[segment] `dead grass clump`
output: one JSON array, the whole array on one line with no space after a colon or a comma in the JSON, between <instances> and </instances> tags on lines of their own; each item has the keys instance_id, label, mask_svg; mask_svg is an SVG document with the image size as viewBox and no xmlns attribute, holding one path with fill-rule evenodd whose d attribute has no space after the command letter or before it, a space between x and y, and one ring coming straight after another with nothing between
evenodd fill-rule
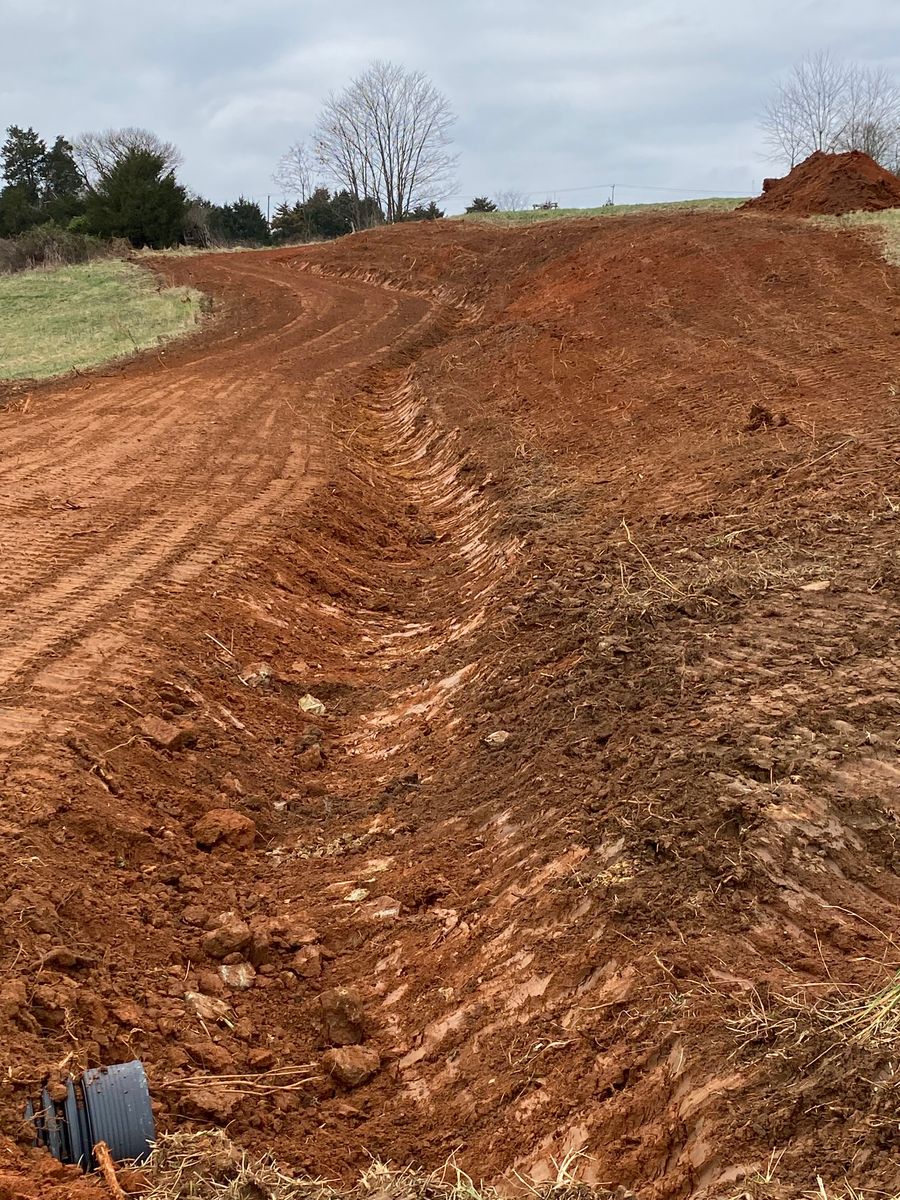
<instances>
[{"instance_id":1,"label":"dead grass clump","mask_svg":"<svg viewBox=\"0 0 900 1200\"><path fill-rule=\"evenodd\" d=\"M302 1200L331 1200L334 1191L325 1181L293 1179L282 1172L271 1157L254 1158L238 1148L222 1132L205 1132L196 1134L180 1133L160 1136L146 1169L150 1183L143 1200Z\"/></svg>"},{"instance_id":2,"label":"dead grass clump","mask_svg":"<svg viewBox=\"0 0 900 1200\"><path fill-rule=\"evenodd\" d=\"M826 1031L869 1049L894 1052L900 1043L900 971L888 984L870 996L842 1000L834 1004L823 1006L822 1011Z\"/></svg>"},{"instance_id":3,"label":"dead grass clump","mask_svg":"<svg viewBox=\"0 0 900 1200\"><path fill-rule=\"evenodd\" d=\"M774 995L765 1001L757 991L751 994L747 1008L739 1015L726 1023L742 1049L757 1046L769 1046L771 1055L787 1057L788 1048L796 1048L813 1037L836 1050L853 1046L876 1053L893 1055L900 1047L900 970L886 985L870 995L814 999L801 996Z\"/></svg>"},{"instance_id":4,"label":"dead grass clump","mask_svg":"<svg viewBox=\"0 0 900 1200\"><path fill-rule=\"evenodd\" d=\"M398 1168L377 1161L360 1173L356 1183L345 1188L321 1179L288 1175L269 1156L254 1158L236 1146L220 1130L194 1134L180 1133L160 1136L145 1170L150 1183L142 1200L499 1200L499 1193L488 1185L478 1185L450 1159L440 1170L428 1172L411 1168ZM601 1200L610 1194L577 1182L570 1168L575 1156L568 1157L553 1180L539 1184L521 1181L531 1194L541 1200Z\"/></svg>"}]
</instances>

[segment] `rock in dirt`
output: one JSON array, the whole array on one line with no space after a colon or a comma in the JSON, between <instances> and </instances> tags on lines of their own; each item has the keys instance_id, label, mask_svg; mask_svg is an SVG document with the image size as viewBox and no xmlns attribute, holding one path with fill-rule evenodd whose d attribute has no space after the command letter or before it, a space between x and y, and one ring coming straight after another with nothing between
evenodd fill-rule
<instances>
[{"instance_id":1,"label":"rock in dirt","mask_svg":"<svg viewBox=\"0 0 900 1200\"><path fill-rule=\"evenodd\" d=\"M364 1013L361 998L354 989L340 987L325 990L319 997L327 1040L334 1046L342 1047L360 1044L365 1038Z\"/></svg>"},{"instance_id":2,"label":"rock in dirt","mask_svg":"<svg viewBox=\"0 0 900 1200\"><path fill-rule=\"evenodd\" d=\"M192 1012L203 1021L211 1023L228 1019L231 1012L229 1005L224 1001L216 997L206 995L196 992L186 992L185 1001Z\"/></svg>"},{"instance_id":3,"label":"rock in dirt","mask_svg":"<svg viewBox=\"0 0 900 1200\"><path fill-rule=\"evenodd\" d=\"M251 688L255 688L267 683L272 679L272 669L267 663L261 662L254 662L245 667L242 672L240 678L243 683Z\"/></svg>"},{"instance_id":4,"label":"rock in dirt","mask_svg":"<svg viewBox=\"0 0 900 1200\"><path fill-rule=\"evenodd\" d=\"M42 961L42 966L56 969L62 971L68 971L84 969L91 965L92 960L86 956L65 946L57 946L52 948L47 952Z\"/></svg>"},{"instance_id":5,"label":"rock in dirt","mask_svg":"<svg viewBox=\"0 0 900 1200\"><path fill-rule=\"evenodd\" d=\"M347 1088L355 1088L372 1078L380 1070L381 1060L377 1050L363 1046L347 1046L329 1050L323 1055L322 1064L332 1078Z\"/></svg>"},{"instance_id":6,"label":"rock in dirt","mask_svg":"<svg viewBox=\"0 0 900 1200\"><path fill-rule=\"evenodd\" d=\"M223 959L232 954L240 953L250 945L252 934L249 926L236 913L226 913L221 916L216 927L204 936L201 941L202 950L212 958Z\"/></svg>"},{"instance_id":7,"label":"rock in dirt","mask_svg":"<svg viewBox=\"0 0 900 1200\"><path fill-rule=\"evenodd\" d=\"M210 1088L187 1091L181 1102L181 1106L185 1113L225 1125L233 1115L239 1098L232 1092L214 1090Z\"/></svg>"},{"instance_id":8,"label":"rock in dirt","mask_svg":"<svg viewBox=\"0 0 900 1200\"><path fill-rule=\"evenodd\" d=\"M187 748L196 744L197 740L197 733L194 725L176 725L151 715L143 718L139 725L144 736L156 747L174 752Z\"/></svg>"},{"instance_id":9,"label":"rock in dirt","mask_svg":"<svg viewBox=\"0 0 900 1200\"><path fill-rule=\"evenodd\" d=\"M247 1064L250 1070L255 1071L269 1071L275 1064L275 1056L271 1050L264 1048L257 1048L250 1051L247 1056Z\"/></svg>"},{"instance_id":10,"label":"rock in dirt","mask_svg":"<svg viewBox=\"0 0 900 1200\"><path fill-rule=\"evenodd\" d=\"M315 945L320 939L319 933L301 917L285 916L267 918L260 921L255 921L252 928L253 942L253 960L256 965L268 961L272 955L272 951L294 951L306 946Z\"/></svg>"},{"instance_id":11,"label":"rock in dirt","mask_svg":"<svg viewBox=\"0 0 900 1200\"><path fill-rule=\"evenodd\" d=\"M508 743L512 735L509 731L499 730L485 736L483 740L484 744L490 749L497 750L503 749Z\"/></svg>"},{"instance_id":12,"label":"rock in dirt","mask_svg":"<svg viewBox=\"0 0 900 1200\"><path fill-rule=\"evenodd\" d=\"M219 969L219 974L225 985L233 990L248 990L252 987L256 977L256 971L248 962L240 962L235 964L223 964Z\"/></svg>"},{"instance_id":13,"label":"rock in dirt","mask_svg":"<svg viewBox=\"0 0 900 1200\"><path fill-rule=\"evenodd\" d=\"M292 967L301 978L318 978L321 974L321 953L317 946L305 946L296 952L292 960Z\"/></svg>"},{"instance_id":14,"label":"rock in dirt","mask_svg":"<svg viewBox=\"0 0 900 1200\"><path fill-rule=\"evenodd\" d=\"M184 1047L191 1059L203 1066L210 1072L221 1073L229 1073L235 1071L235 1059L226 1048L211 1041L184 1042Z\"/></svg>"},{"instance_id":15,"label":"rock in dirt","mask_svg":"<svg viewBox=\"0 0 900 1200\"><path fill-rule=\"evenodd\" d=\"M211 809L196 824L193 829L193 837L199 848L209 850L219 845L227 845L237 849L251 849L255 841L257 830L255 822L247 816L232 809Z\"/></svg>"}]
</instances>

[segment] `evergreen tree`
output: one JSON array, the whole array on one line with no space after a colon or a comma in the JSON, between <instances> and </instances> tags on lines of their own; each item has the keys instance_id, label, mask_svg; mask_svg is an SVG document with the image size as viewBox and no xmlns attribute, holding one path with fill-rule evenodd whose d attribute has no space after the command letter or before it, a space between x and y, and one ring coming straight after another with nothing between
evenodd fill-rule
<instances>
[{"instance_id":1,"label":"evergreen tree","mask_svg":"<svg viewBox=\"0 0 900 1200\"><path fill-rule=\"evenodd\" d=\"M466 213L489 213L497 210L497 206L488 197L476 197L471 204L465 209Z\"/></svg>"},{"instance_id":2,"label":"evergreen tree","mask_svg":"<svg viewBox=\"0 0 900 1200\"><path fill-rule=\"evenodd\" d=\"M275 241L297 241L326 240L342 236L361 228L369 228L384 222L384 215L376 199L370 197L360 200L346 190L331 194L326 187L318 187L307 200L290 206L284 202L276 209L272 224L272 234Z\"/></svg>"},{"instance_id":3,"label":"evergreen tree","mask_svg":"<svg viewBox=\"0 0 900 1200\"><path fill-rule=\"evenodd\" d=\"M11 124L7 130L7 138L0 151L0 166L7 188L22 188L22 194L30 206L36 207L40 203L47 148L46 144L31 127L26 130Z\"/></svg>"},{"instance_id":4,"label":"evergreen tree","mask_svg":"<svg viewBox=\"0 0 900 1200\"><path fill-rule=\"evenodd\" d=\"M100 236L125 238L136 246L146 245L156 248L169 246L181 240L188 207L187 193L177 182L172 171L166 172L164 156L145 150L132 150L125 154L99 181L95 191L88 197L86 214L88 230Z\"/></svg>"},{"instance_id":5,"label":"evergreen tree","mask_svg":"<svg viewBox=\"0 0 900 1200\"><path fill-rule=\"evenodd\" d=\"M43 199L68 199L79 197L85 188L73 156L73 147L64 137L58 136L53 145L44 156L41 177L42 193Z\"/></svg>"},{"instance_id":6,"label":"evergreen tree","mask_svg":"<svg viewBox=\"0 0 900 1200\"><path fill-rule=\"evenodd\" d=\"M55 221L60 224L66 224L84 211L84 184L73 157L71 144L59 135L45 156L42 174L42 219Z\"/></svg>"},{"instance_id":7,"label":"evergreen tree","mask_svg":"<svg viewBox=\"0 0 900 1200\"><path fill-rule=\"evenodd\" d=\"M226 240L240 243L263 244L270 242L270 230L260 206L253 201L240 197L235 203L224 206L221 212L222 232Z\"/></svg>"},{"instance_id":8,"label":"evergreen tree","mask_svg":"<svg viewBox=\"0 0 900 1200\"><path fill-rule=\"evenodd\" d=\"M421 220L433 221L445 217L445 212L438 207L433 200L429 205L418 205L408 213L404 219L408 221L423 221Z\"/></svg>"},{"instance_id":9,"label":"evergreen tree","mask_svg":"<svg viewBox=\"0 0 900 1200\"><path fill-rule=\"evenodd\" d=\"M0 193L0 237L15 237L25 232L40 221L40 212L36 205L31 202L27 188L22 185L4 187Z\"/></svg>"}]
</instances>

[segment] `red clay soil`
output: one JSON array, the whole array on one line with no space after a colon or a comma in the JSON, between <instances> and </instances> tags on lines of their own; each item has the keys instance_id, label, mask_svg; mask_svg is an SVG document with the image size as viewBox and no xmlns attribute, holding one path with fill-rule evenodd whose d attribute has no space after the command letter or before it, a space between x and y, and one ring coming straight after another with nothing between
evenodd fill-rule
<instances>
[{"instance_id":1,"label":"red clay soil","mask_svg":"<svg viewBox=\"0 0 900 1200\"><path fill-rule=\"evenodd\" d=\"M877 211L900 207L900 177L882 167L865 153L854 151L841 154L828 154L819 150L795 167L786 177L763 180L763 194L743 204L740 208L804 216L819 214L838 215L858 211Z\"/></svg>"},{"instance_id":2,"label":"red clay soil","mask_svg":"<svg viewBox=\"0 0 900 1200\"><path fill-rule=\"evenodd\" d=\"M162 1129L224 1128L242 1144L317 1176L346 1177L374 1157L433 1168L448 1159L515 1192L573 1152L585 1182L645 1200L813 1195L817 1185L890 1193L900 1186L896 1041L835 1023L897 971L900 684L898 277L863 240L785 219L727 215L548 223L525 231L447 222L383 230L308 249L167 261L160 269L214 294L220 320L201 340L105 374L8 394L0 425L0 691L2 878L0 1129L19 1139L22 1102L43 1075L140 1056L146 1062ZM33 1159L6 1146L0 1196L51 1195Z\"/></svg>"}]
</instances>

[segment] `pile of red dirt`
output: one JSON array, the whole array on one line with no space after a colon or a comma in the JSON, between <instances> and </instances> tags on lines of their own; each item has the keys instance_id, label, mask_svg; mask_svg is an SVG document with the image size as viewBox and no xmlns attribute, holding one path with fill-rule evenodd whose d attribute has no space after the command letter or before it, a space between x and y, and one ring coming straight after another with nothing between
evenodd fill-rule
<instances>
[{"instance_id":1,"label":"pile of red dirt","mask_svg":"<svg viewBox=\"0 0 900 1200\"><path fill-rule=\"evenodd\" d=\"M900 206L900 177L882 167L867 154L857 151L840 154L828 154L818 150L795 167L784 178L763 180L763 195L746 202L742 208L809 216L815 214L839 215L856 211L879 211Z\"/></svg>"}]
</instances>

